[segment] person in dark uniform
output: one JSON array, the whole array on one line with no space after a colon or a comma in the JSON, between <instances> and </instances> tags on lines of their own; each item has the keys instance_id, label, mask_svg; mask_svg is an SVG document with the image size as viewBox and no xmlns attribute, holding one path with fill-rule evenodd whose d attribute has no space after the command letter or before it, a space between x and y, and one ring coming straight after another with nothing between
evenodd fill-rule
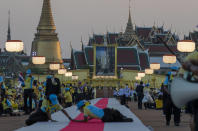
<instances>
[{"instance_id":1,"label":"person in dark uniform","mask_svg":"<svg viewBox=\"0 0 198 131\"><path fill-rule=\"evenodd\" d=\"M144 86L143 87L143 83L141 80L140 85L137 86L136 90L138 98L138 109L142 109L142 100L144 96L143 92Z\"/></svg>"},{"instance_id":2,"label":"person in dark uniform","mask_svg":"<svg viewBox=\"0 0 198 131\"><path fill-rule=\"evenodd\" d=\"M161 85L161 92L163 93L162 97L163 105L163 113L165 116L165 105L166 93L164 89L165 87L163 82Z\"/></svg>"},{"instance_id":3,"label":"person in dark uniform","mask_svg":"<svg viewBox=\"0 0 198 131\"><path fill-rule=\"evenodd\" d=\"M58 99L60 103L61 101L61 97L60 99L61 95L60 96L61 92L60 81L58 78L54 78L51 76L47 76L46 87L45 93L48 99L49 95L54 94L58 96Z\"/></svg>"},{"instance_id":4,"label":"person in dark uniform","mask_svg":"<svg viewBox=\"0 0 198 131\"><path fill-rule=\"evenodd\" d=\"M171 99L170 92L170 84L172 80L171 79L172 75L171 77L171 72L169 72L166 77L166 79L164 83L164 96L165 94L164 98L165 102L164 101L165 106L164 106L166 118L166 125L168 126L170 125L171 115L174 114L174 122L175 126L179 126L180 121L180 117L181 109L177 108L173 103Z\"/></svg>"}]
</instances>

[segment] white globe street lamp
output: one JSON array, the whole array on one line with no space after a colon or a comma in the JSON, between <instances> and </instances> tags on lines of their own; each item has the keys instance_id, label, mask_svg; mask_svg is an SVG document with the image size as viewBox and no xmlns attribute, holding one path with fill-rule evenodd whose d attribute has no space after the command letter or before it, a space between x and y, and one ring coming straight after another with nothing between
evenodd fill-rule
<instances>
[{"instance_id":1,"label":"white globe street lamp","mask_svg":"<svg viewBox=\"0 0 198 131\"><path fill-rule=\"evenodd\" d=\"M68 71L65 69L58 69L58 74L61 74L62 75L66 73Z\"/></svg>"},{"instance_id":2,"label":"white globe street lamp","mask_svg":"<svg viewBox=\"0 0 198 131\"><path fill-rule=\"evenodd\" d=\"M154 70L152 69L145 69L145 73L149 75L153 74L154 72Z\"/></svg>"},{"instance_id":3,"label":"white globe street lamp","mask_svg":"<svg viewBox=\"0 0 198 131\"><path fill-rule=\"evenodd\" d=\"M151 63L150 65L150 69L157 70L161 69L160 68L160 63Z\"/></svg>"},{"instance_id":4,"label":"white globe street lamp","mask_svg":"<svg viewBox=\"0 0 198 131\"><path fill-rule=\"evenodd\" d=\"M70 72L66 72L65 75L67 77L72 77L72 74L74 73Z\"/></svg>"},{"instance_id":5,"label":"white globe street lamp","mask_svg":"<svg viewBox=\"0 0 198 131\"><path fill-rule=\"evenodd\" d=\"M79 77L77 76L72 76L72 80L78 80Z\"/></svg>"},{"instance_id":6,"label":"white globe street lamp","mask_svg":"<svg viewBox=\"0 0 198 131\"><path fill-rule=\"evenodd\" d=\"M45 64L46 60L47 59L43 56L33 56L32 59L32 63L36 65L40 65Z\"/></svg>"},{"instance_id":7,"label":"white globe street lamp","mask_svg":"<svg viewBox=\"0 0 198 131\"><path fill-rule=\"evenodd\" d=\"M53 63L49 65L50 70L54 70L52 71L60 69L60 64L58 63Z\"/></svg>"},{"instance_id":8,"label":"white globe street lamp","mask_svg":"<svg viewBox=\"0 0 198 131\"><path fill-rule=\"evenodd\" d=\"M141 80L141 77L136 76L135 79L137 80Z\"/></svg>"},{"instance_id":9,"label":"white globe street lamp","mask_svg":"<svg viewBox=\"0 0 198 131\"><path fill-rule=\"evenodd\" d=\"M20 40L8 40L5 45L6 50L9 52L19 52L23 51L24 45L24 43Z\"/></svg>"},{"instance_id":10,"label":"white globe street lamp","mask_svg":"<svg viewBox=\"0 0 198 131\"><path fill-rule=\"evenodd\" d=\"M171 55L164 55L163 58L163 62L167 64L171 64L176 63L176 57L177 56L173 55L169 54Z\"/></svg>"},{"instance_id":11,"label":"white globe street lamp","mask_svg":"<svg viewBox=\"0 0 198 131\"><path fill-rule=\"evenodd\" d=\"M194 51L195 49L195 42L191 40L182 40L178 42L177 45L177 50L181 52L184 52L189 53Z\"/></svg>"},{"instance_id":12,"label":"white globe street lamp","mask_svg":"<svg viewBox=\"0 0 198 131\"><path fill-rule=\"evenodd\" d=\"M8 40L5 44L6 51L11 52L13 52L10 57L12 57L14 59L13 64L14 64L13 69L12 75L13 74L14 74L13 76L14 82L13 80L14 83L13 83L15 87L15 81L14 75L17 75L16 74L15 68L16 64L15 66L15 61L16 57L15 59L15 53L14 52L19 52L23 51L24 45L22 41L20 40Z\"/></svg>"},{"instance_id":13,"label":"white globe street lamp","mask_svg":"<svg viewBox=\"0 0 198 131\"><path fill-rule=\"evenodd\" d=\"M145 77L145 73L144 72L140 72L139 74L138 72L138 77Z\"/></svg>"}]
</instances>

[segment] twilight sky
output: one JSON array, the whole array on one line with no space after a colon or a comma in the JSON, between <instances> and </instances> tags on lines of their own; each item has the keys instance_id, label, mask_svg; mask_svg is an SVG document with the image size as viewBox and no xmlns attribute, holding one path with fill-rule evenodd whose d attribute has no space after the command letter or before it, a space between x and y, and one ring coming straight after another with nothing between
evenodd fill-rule
<instances>
[{"instance_id":1,"label":"twilight sky","mask_svg":"<svg viewBox=\"0 0 198 131\"><path fill-rule=\"evenodd\" d=\"M81 47L80 40L82 35L83 41L86 44L88 41L89 37L94 33L104 34L107 30L110 32L119 32L124 30L128 19L128 14L129 0L51 0L53 14L60 42L61 42L62 52L62 57L70 57L70 49L69 44L71 40L74 49L80 49ZM197 30L196 27L198 24L198 0L132 0L131 5L132 9L131 9L133 24L136 24L138 26L151 26L155 23L160 26L164 24L165 28L170 29L172 24L172 31L177 33L180 36L182 36L190 31ZM33 40L39 20L41 12L42 4L43 0L0 0L0 47L4 49L4 44L6 40L7 32L8 10L11 9L11 27L12 39L16 39L23 40L26 47L26 52L30 53L31 44Z\"/></svg>"}]
</instances>

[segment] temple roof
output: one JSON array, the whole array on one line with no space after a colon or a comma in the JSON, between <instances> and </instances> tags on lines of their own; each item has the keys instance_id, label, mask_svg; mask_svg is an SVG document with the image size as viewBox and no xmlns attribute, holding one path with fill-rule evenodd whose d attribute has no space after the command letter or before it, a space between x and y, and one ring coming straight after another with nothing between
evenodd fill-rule
<instances>
[{"instance_id":1,"label":"temple roof","mask_svg":"<svg viewBox=\"0 0 198 131\"><path fill-rule=\"evenodd\" d=\"M103 44L104 42L104 35L98 35L94 34L93 36L93 40L95 44Z\"/></svg>"},{"instance_id":2,"label":"temple roof","mask_svg":"<svg viewBox=\"0 0 198 131\"><path fill-rule=\"evenodd\" d=\"M119 34L117 33L107 33L107 40L108 44L116 44L117 42L117 41Z\"/></svg>"},{"instance_id":3,"label":"temple roof","mask_svg":"<svg viewBox=\"0 0 198 131\"><path fill-rule=\"evenodd\" d=\"M148 58L148 53L147 53L143 51L139 52L136 47L118 47L117 50L117 66L120 68L135 70L138 70L148 68L149 64L149 60L148 62L149 56ZM74 62L76 69L81 69L87 66L87 65L92 66L93 66L94 55L93 51L93 47L91 46L85 46L84 48L84 52L80 51L76 51L73 53L74 57Z\"/></svg>"},{"instance_id":4,"label":"temple roof","mask_svg":"<svg viewBox=\"0 0 198 131\"><path fill-rule=\"evenodd\" d=\"M140 65L141 69L141 70L145 70L145 69L150 67L149 62L149 58L148 53L144 52L139 52Z\"/></svg>"},{"instance_id":5,"label":"temple roof","mask_svg":"<svg viewBox=\"0 0 198 131\"><path fill-rule=\"evenodd\" d=\"M84 52L80 51L73 51L74 57L74 62L77 70L78 69L82 69L86 68L87 64L85 58Z\"/></svg>"},{"instance_id":6,"label":"temple roof","mask_svg":"<svg viewBox=\"0 0 198 131\"><path fill-rule=\"evenodd\" d=\"M144 38L148 38L150 33L151 33L152 29L152 27L136 27L136 32L138 36L139 37Z\"/></svg>"},{"instance_id":7,"label":"temple roof","mask_svg":"<svg viewBox=\"0 0 198 131\"><path fill-rule=\"evenodd\" d=\"M163 56L165 54L169 54L170 53L168 49L162 44L151 44L149 45L145 45L145 46L149 51L150 56ZM169 47L173 52L178 53L177 46L175 45L169 45Z\"/></svg>"},{"instance_id":8,"label":"temple roof","mask_svg":"<svg viewBox=\"0 0 198 131\"><path fill-rule=\"evenodd\" d=\"M126 48L122 47L118 47L117 56L118 57L117 60L118 65L122 65L120 66L126 65L131 66L135 65L139 65L138 52L136 48L129 48L131 47Z\"/></svg>"},{"instance_id":9,"label":"temple roof","mask_svg":"<svg viewBox=\"0 0 198 131\"><path fill-rule=\"evenodd\" d=\"M85 57L87 64L91 66L93 65L93 57L94 59L93 55L94 55L93 51L93 47L91 46L86 46L84 49Z\"/></svg>"}]
</instances>

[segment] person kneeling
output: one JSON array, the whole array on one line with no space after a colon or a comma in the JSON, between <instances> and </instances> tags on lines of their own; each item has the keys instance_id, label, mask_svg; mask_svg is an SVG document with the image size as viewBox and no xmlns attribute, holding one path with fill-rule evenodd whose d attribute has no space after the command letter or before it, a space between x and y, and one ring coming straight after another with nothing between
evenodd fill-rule
<instances>
[{"instance_id":1,"label":"person kneeling","mask_svg":"<svg viewBox=\"0 0 198 131\"><path fill-rule=\"evenodd\" d=\"M118 110L114 109L107 108L103 109L101 109L95 106L88 104L90 103L84 100L83 100L81 101L77 104L77 109L84 114L84 120L73 120L71 121L80 122L86 122L92 119L99 119L103 121L104 122L133 122L133 119L132 118L128 118L121 114Z\"/></svg>"},{"instance_id":2,"label":"person kneeling","mask_svg":"<svg viewBox=\"0 0 198 131\"><path fill-rule=\"evenodd\" d=\"M51 94L49 97L49 100L45 99L43 100L41 108L38 108L36 112L30 115L28 119L26 121L26 125L28 125L28 126L40 121L46 121L51 120L53 122L57 122L54 120L52 120L51 115L53 113L60 110L64 113L65 116L69 118L70 121L71 119L71 118L68 114L59 103L56 95L55 94Z\"/></svg>"}]
</instances>

